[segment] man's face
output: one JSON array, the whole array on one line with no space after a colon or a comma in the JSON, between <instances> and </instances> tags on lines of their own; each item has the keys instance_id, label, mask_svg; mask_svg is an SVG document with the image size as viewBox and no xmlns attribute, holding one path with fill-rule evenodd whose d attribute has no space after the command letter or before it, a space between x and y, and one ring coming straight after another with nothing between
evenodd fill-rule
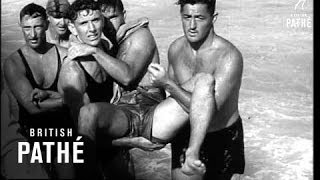
<instances>
[{"instance_id":1,"label":"man's face","mask_svg":"<svg viewBox=\"0 0 320 180\"><path fill-rule=\"evenodd\" d=\"M54 17L49 15L48 18L49 21L55 32L60 36L62 36L67 33L68 29L68 22L69 20L63 17L57 18Z\"/></svg>"},{"instance_id":2,"label":"man's face","mask_svg":"<svg viewBox=\"0 0 320 180\"><path fill-rule=\"evenodd\" d=\"M99 43L101 39L102 30L103 26L103 17L101 14L100 10L83 10L78 12L78 16L76 20L72 23L74 27L74 31L70 31L75 35L80 39L83 43L93 46L97 46Z\"/></svg>"},{"instance_id":3,"label":"man's face","mask_svg":"<svg viewBox=\"0 0 320 180\"><path fill-rule=\"evenodd\" d=\"M103 15L107 20L107 27L105 28L111 28L107 31L111 31L111 29L116 32L117 32L122 24L124 24L124 12L119 11L119 9L117 8L112 7L108 6L109 7L102 7L102 11Z\"/></svg>"},{"instance_id":4,"label":"man's face","mask_svg":"<svg viewBox=\"0 0 320 180\"><path fill-rule=\"evenodd\" d=\"M27 45L34 49L38 48L46 42L46 37L45 32L47 29L47 21L41 17L39 16L34 18L34 17L27 15L25 15L21 20L20 25L22 29L23 34Z\"/></svg>"},{"instance_id":5,"label":"man's face","mask_svg":"<svg viewBox=\"0 0 320 180\"><path fill-rule=\"evenodd\" d=\"M183 28L185 35L189 42L198 42L204 39L208 35L210 31L213 27L213 16L209 11L206 4L203 4L199 3L194 5L188 4L184 5L182 10L181 11L181 15Z\"/></svg>"}]
</instances>

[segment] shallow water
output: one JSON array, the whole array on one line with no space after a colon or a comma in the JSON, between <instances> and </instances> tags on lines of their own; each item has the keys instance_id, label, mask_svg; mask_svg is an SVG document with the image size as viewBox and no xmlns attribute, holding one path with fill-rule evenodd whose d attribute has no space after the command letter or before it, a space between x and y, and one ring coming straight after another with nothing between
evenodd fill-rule
<instances>
[{"instance_id":1,"label":"shallow water","mask_svg":"<svg viewBox=\"0 0 320 180\"><path fill-rule=\"evenodd\" d=\"M239 102L240 113L243 119L245 143L246 167L243 179L251 180L255 179L276 180L306 180L313 179L313 92L313 28L295 28L286 26L288 19L298 16L309 16L313 19L313 2L309 0L305 4L304 9L299 8L295 10L294 7L298 0L290 0L283 2L276 0L265 1L243 0L217 1L218 18L215 27L216 33L231 41L242 53L244 61L244 70ZM179 14L179 7L175 5L173 0L125 0L124 4L127 11L128 20L134 19L143 16L149 17L151 30L158 44L162 64L167 65L167 51L171 42L183 34ZM20 46L23 42L22 35L17 25L19 10L26 4L32 1L2 0L1 13L1 61ZM151 153L141 151L136 149L132 151L135 161L136 174L138 179L170 179L170 145L160 151ZM34 2L44 5L46 1L42 0L35 0Z\"/></svg>"}]
</instances>

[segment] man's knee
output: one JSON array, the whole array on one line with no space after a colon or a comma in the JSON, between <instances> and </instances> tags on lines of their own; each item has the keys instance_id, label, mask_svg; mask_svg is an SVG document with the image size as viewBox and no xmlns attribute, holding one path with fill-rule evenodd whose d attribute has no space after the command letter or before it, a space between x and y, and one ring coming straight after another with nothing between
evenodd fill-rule
<instances>
[{"instance_id":1,"label":"man's knee","mask_svg":"<svg viewBox=\"0 0 320 180\"><path fill-rule=\"evenodd\" d=\"M91 128L95 126L96 124L96 118L98 113L98 109L96 105L94 104L90 104L83 106L80 108L78 124L78 128L81 129Z\"/></svg>"}]
</instances>

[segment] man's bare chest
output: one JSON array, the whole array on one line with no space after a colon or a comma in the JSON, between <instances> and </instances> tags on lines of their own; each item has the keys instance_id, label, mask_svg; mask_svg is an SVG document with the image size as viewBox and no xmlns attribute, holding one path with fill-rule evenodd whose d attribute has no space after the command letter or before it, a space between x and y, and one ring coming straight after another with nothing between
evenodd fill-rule
<instances>
[{"instance_id":1,"label":"man's bare chest","mask_svg":"<svg viewBox=\"0 0 320 180\"><path fill-rule=\"evenodd\" d=\"M58 69L59 64L58 59L52 57L48 57L44 55L43 56L37 57L33 57L32 62L31 59L28 63L29 67L31 71L31 75L32 75L36 83L40 86L44 88L46 88L50 87L55 80L57 76L58 71L59 67Z\"/></svg>"},{"instance_id":2,"label":"man's bare chest","mask_svg":"<svg viewBox=\"0 0 320 180\"><path fill-rule=\"evenodd\" d=\"M205 73L214 74L214 72L216 68L215 61L201 56L190 57L186 56L180 56L177 60L173 68L175 76L180 84L188 80L192 77L199 73Z\"/></svg>"},{"instance_id":3,"label":"man's bare chest","mask_svg":"<svg viewBox=\"0 0 320 180\"><path fill-rule=\"evenodd\" d=\"M84 76L82 77L88 81L90 79L95 82L97 83L101 83L105 82L108 77L108 75L104 69L95 61L82 61L81 63L83 74Z\"/></svg>"}]
</instances>

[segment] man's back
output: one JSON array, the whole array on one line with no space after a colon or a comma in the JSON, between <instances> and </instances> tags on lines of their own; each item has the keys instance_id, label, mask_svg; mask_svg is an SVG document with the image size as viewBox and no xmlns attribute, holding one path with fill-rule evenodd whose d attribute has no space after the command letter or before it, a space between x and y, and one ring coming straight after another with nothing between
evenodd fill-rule
<instances>
[{"instance_id":1,"label":"man's back","mask_svg":"<svg viewBox=\"0 0 320 180\"><path fill-rule=\"evenodd\" d=\"M137 78L136 82L131 84L136 84L140 86L151 86L149 79L149 77L147 71L147 65L151 63L159 63L159 56L155 41L148 27L139 27L136 30L123 38L124 40L120 43L117 58L126 62L131 62L129 63L135 62L144 66L146 67L142 68L140 69L142 69L140 73L141 74L139 78ZM131 56L137 56L138 51L143 51L143 55L140 56L144 58L136 59L132 58ZM135 67L138 68L140 67Z\"/></svg>"}]
</instances>

